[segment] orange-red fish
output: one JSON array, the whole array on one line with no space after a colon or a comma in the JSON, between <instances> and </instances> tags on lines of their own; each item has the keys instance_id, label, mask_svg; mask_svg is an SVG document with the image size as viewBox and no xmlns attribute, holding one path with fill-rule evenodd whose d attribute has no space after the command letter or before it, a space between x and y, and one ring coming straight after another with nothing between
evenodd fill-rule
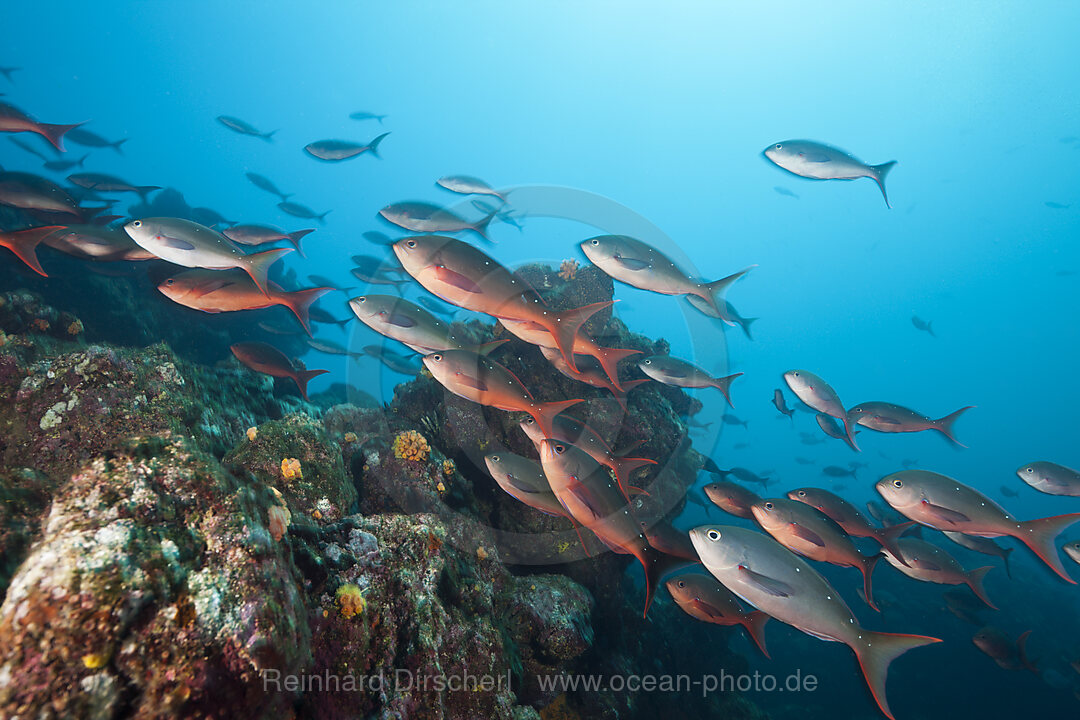
<instances>
[{"instance_id":1,"label":"orange-red fish","mask_svg":"<svg viewBox=\"0 0 1080 720\"><path fill-rule=\"evenodd\" d=\"M234 355L242 363L254 371L274 377L292 379L306 402L308 400L307 389L308 382L313 378L329 372L328 370L308 370L295 368L289 358L272 346L259 342L242 342L232 345L230 349Z\"/></svg>"},{"instance_id":2,"label":"orange-red fish","mask_svg":"<svg viewBox=\"0 0 1080 720\"><path fill-rule=\"evenodd\" d=\"M63 229L63 226L46 226L11 232L0 233L0 247L4 247L12 252L29 267L44 277L48 276L42 267L36 255L36 248L47 237Z\"/></svg>"},{"instance_id":3,"label":"orange-red fish","mask_svg":"<svg viewBox=\"0 0 1080 720\"><path fill-rule=\"evenodd\" d=\"M771 616L757 610L745 611L734 595L713 577L699 574L684 574L668 579L665 584L677 605L690 616L700 621L725 626L742 626L767 659L770 657L766 647L764 629Z\"/></svg>"}]
</instances>

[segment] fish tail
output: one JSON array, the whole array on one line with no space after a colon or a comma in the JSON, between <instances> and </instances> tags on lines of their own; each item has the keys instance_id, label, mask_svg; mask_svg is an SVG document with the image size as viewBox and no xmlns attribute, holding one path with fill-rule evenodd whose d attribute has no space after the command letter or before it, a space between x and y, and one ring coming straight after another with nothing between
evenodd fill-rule
<instances>
[{"instance_id":1,"label":"fish tail","mask_svg":"<svg viewBox=\"0 0 1080 720\"><path fill-rule=\"evenodd\" d=\"M1041 673L1037 665L1037 661L1030 659L1027 650L1027 643L1033 631L1029 630L1020 635L1017 641L1018 652L1020 660L1024 668L1037 675Z\"/></svg>"},{"instance_id":2,"label":"fish tail","mask_svg":"<svg viewBox=\"0 0 1080 720\"><path fill-rule=\"evenodd\" d=\"M86 153L76 164L78 168L83 168L85 161L89 158L90 154L91 153Z\"/></svg>"},{"instance_id":3,"label":"fish tail","mask_svg":"<svg viewBox=\"0 0 1080 720\"><path fill-rule=\"evenodd\" d=\"M702 299L718 316L722 317L726 315L719 305L724 293L728 287L756 266L752 265L744 269L728 276L712 282L699 284L693 294Z\"/></svg>"},{"instance_id":4,"label":"fish tail","mask_svg":"<svg viewBox=\"0 0 1080 720\"><path fill-rule=\"evenodd\" d=\"M620 384L617 368L619 362L628 357L637 354L642 354L637 350L616 348L598 347L594 351L593 356L601 365L614 387L625 393L625 386Z\"/></svg>"},{"instance_id":5,"label":"fish tail","mask_svg":"<svg viewBox=\"0 0 1080 720\"><path fill-rule=\"evenodd\" d=\"M731 375L719 378L713 378L712 382L712 386L718 389L722 393L730 407L735 408L730 397L730 386L733 381L744 373L740 372Z\"/></svg>"},{"instance_id":6,"label":"fish tail","mask_svg":"<svg viewBox=\"0 0 1080 720\"><path fill-rule=\"evenodd\" d=\"M760 318L744 318L740 324L743 331L747 338L752 341L753 337L751 333L750 326L753 322L757 321Z\"/></svg>"},{"instance_id":7,"label":"fish tail","mask_svg":"<svg viewBox=\"0 0 1080 720\"><path fill-rule=\"evenodd\" d=\"M259 136L263 139L269 142L273 142L273 137L279 130L274 130Z\"/></svg>"},{"instance_id":8,"label":"fish tail","mask_svg":"<svg viewBox=\"0 0 1080 720\"><path fill-rule=\"evenodd\" d=\"M475 347L474 350L478 355L487 356L498 348L509 342L509 340L503 339L484 343Z\"/></svg>"},{"instance_id":9,"label":"fish tail","mask_svg":"<svg viewBox=\"0 0 1080 720\"><path fill-rule=\"evenodd\" d=\"M932 328L932 321L928 321L930 322L927 322L927 331L932 337L936 338L936 334L934 332Z\"/></svg>"},{"instance_id":10,"label":"fish tail","mask_svg":"<svg viewBox=\"0 0 1080 720\"><path fill-rule=\"evenodd\" d=\"M861 450L858 446L855 437L856 432L852 431L855 424L851 423L846 413L842 419L845 432L845 441L853 451L861 452Z\"/></svg>"},{"instance_id":11,"label":"fish tail","mask_svg":"<svg viewBox=\"0 0 1080 720\"><path fill-rule=\"evenodd\" d=\"M1009 559L1011 555L1015 548L1004 548L1001 556L1007 576L1010 580L1012 579L1010 563Z\"/></svg>"},{"instance_id":12,"label":"fish tail","mask_svg":"<svg viewBox=\"0 0 1080 720\"><path fill-rule=\"evenodd\" d=\"M992 609L996 610L998 609L992 602L986 592L984 585L984 580L986 575L990 570L994 569L993 566L985 566L973 570L965 574L965 582L978 598Z\"/></svg>"},{"instance_id":13,"label":"fish tail","mask_svg":"<svg viewBox=\"0 0 1080 720\"><path fill-rule=\"evenodd\" d=\"M122 145L127 142L128 138L124 138L108 145L113 148L117 153L123 155L123 152L121 148Z\"/></svg>"},{"instance_id":14,"label":"fish tail","mask_svg":"<svg viewBox=\"0 0 1080 720\"><path fill-rule=\"evenodd\" d=\"M64 135L69 131L86 123L85 122L67 125L40 123L37 124L37 132L47 140L58 150L62 152L65 151L63 140Z\"/></svg>"},{"instance_id":15,"label":"fish tail","mask_svg":"<svg viewBox=\"0 0 1080 720\"><path fill-rule=\"evenodd\" d=\"M279 297L279 301L287 306L294 314L308 335L312 336L309 319L309 307L320 298L334 289L329 287L318 287L309 289L283 293Z\"/></svg>"},{"instance_id":16,"label":"fish tail","mask_svg":"<svg viewBox=\"0 0 1080 720\"><path fill-rule=\"evenodd\" d=\"M1011 534L1025 544L1061 577L1069 583L1076 584L1069 576L1061 562L1055 544L1056 537L1068 527L1080 520L1080 512L1033 520L1019 523L1019 528L1014 530Z\"/></svg>"},{"instance_id":17,"label":"fish tail","mask_svg":"<svg viewBox=\"0 0 1080 720\"><path fill-rule=\"evenodd\" d=\"M389 132L380 135L375 138L369 143L368 148L374 157L382 159L378 152L378 146L383 140L386 137L391 133Z\"/></svg>"},{"instance_id":18,"label":"fish tail","mask_svg":"<svg viewBox=\"0 0 1080 720\"><path fill-rule=\"evenodd\" d=\"M575 340L583 324L596 313L612 305L614 301L604 301L557 313L549 312L541 315L536 321L543 325L552 335L557 347L568 365L576 374L578 370L573 355Z\"/></svg>"},{"instance_id":19,"label":"fish tail","mask_svg":"<svg viewBox=\"0 0 1080 720\"><path fill-rule=\"evenodd\" d=\"M328 210L322 214L316 216L315 219L321 224L325 224L325 217L333 210Z\"/></svg>"},{"instance_id":20,"label":"fish tail","mask_svg":"<svg viewBox=\"0 0 1080 720\"><path fill-rule=\"evenodd\" d=\"M13 232L0 233L0 246L8 249L33 270L43 277L49 277L41 265L36 254L36 248L41 241L59 230L63 230L65 226L47 226L43 227L33 228Z\"/></svg>"},{"instance_id":21,"label":"fish tail","mask_svg":"<svg viewBox=\"0 0 1080 720\"><path fill-rule=\"evenodd\" d=\"M874 537L879 543L884 548L903 565L910 567L910 565L905 561L903 553L899 547L897 541L913 527L917 524L913 521L909 521L881 529L874 529Z\"/></svg>"},{"instance_id":22,"label":"fish tail","mask_svg":"<svg viewBox=\"0 0 1080 720\"><path fill-rule=\"evenodd\" d=\"M884 715L891 720L895 720L888 704L885 690L888 668L893 660L912 649L942 641L936 638L918 635L896 634L864 630L859 633L859 638L851 646L857 657L865 679L874 698Z\"/></svg>"},{"instance_id":23,"label":"fish tail","mask_svg":"<svg viewBox=\"0 0 1080 720\"><path fill-rule=\"evenodd\" d=\"M160 190L162 188L159 186L136 186L135 189L140 198L145 201L147 194L156 190Z\"/></svg>"},{"instance_id":24,"label":"fish tail","mask_svg":"<svg viewBox=\"0 0 1080 720\"><path fill-rule=\"evenodd\" d=\"M315 229L303 229L286 234L289 240L301 257L307 258L301 247L301 240L307 235L315 231Z\"/></svg>"},{"instance_id":25,"label":"fish tail","mask_svg":"<svg viewBox=\"0 0 1080 720\"><path fill-rule=\"evenodd\" d=\"M869 556L863 556L862 562L859 567L864 577L864 593L867 604L875 611L880 612L880 609L873 599L872 590L872 574L877 564L883 556L880 554Z\"/></svg>"},{"instance_id":26,"label":"fish tail","mask_svg":"<svg viewBox=\"0 0 1080 720\"><path fill-rule=\"evenodd\" d=\"M628 457L613 458L612 463L614 467L612 469L619 487L627 501L630 501L629 490L629 477L635 470L648 465L656 465L656 461L646 458Z\"/></svg>"},{"instance_id":27,"label":"fish tail","mask_svg":"<svg viewBox=\"0 0 1080 720\"><path fill-rule=\"evenodd\" d=\"M268 276L269 268L283 255L293 252L292 248L276 248L265 251L244 256L241 261L241 267L245 270L262 293L269 298L268 285Z\"/></svg>"},{"instance_id":28,"label":"fish tail","mask_svg":"<svg viewBox=\"0 0 1080 720\"><path fill-rule=\"evenodd\" d=\"M897 163L896 161L891 161L882 164L869 166L872 178L878 185L880 189L887 207L891 209L892 207L888 199L885 186L885 180L886 176L889 172Z\"/></svg>"},{"instance_id":29,"label":"fish tail","mask_svg":"<svg viewBox=\"0 0 1080 720\"><path fill-rule=\"evenodd\" d=\"M614 386L610 389L614 398L619 405L624 414L628 414L629 412L626 400L628 394L631 390L640 385L649 382L650 378L645 378L624 382L622 388Z\"/></svg>"},{"instance_id":30,"label":"fish tail","mask_svg":"<svg viewBox=\"0 0 1080 720\"><path fill-rule=\"evenodd\" d=\"M568 408L584 401L581 399L571 399L567 400L550 402L537 402L532 405L529 412L543 432L545 437L553 437L552 425L554 418Z\"/></svg>"},{"instance_id":31,"label":"fish tail","mask_svg":"<svg viewBox=\"0 0 1080 720\"><path fill-rule=\"evenodd\" d=\"M317 370L301 370L295 371L291 377L296 384L304 400L309 401L307 390L308 382L315 377L329 372L329 370L321 369Z\"/></svg>"},{"instance_id":32,"label":"fish tail","mask_svg":"<svg viewBox=\"0 0 1080 720\"><path fill-rule=\"evenodd\" d=\"M767 659L771 659L766 646L764 631L765 626L772 617L761 611L754 610L744 615L740 622L759 649Z\"/></svg>"},{"instance_id":33,"label":"fish tail","mask_svg":"<svg viewBox=\"0 0 1080 720\"><path fill-rule=\"evenodd\" d=\"M642 617L646 617L657 587L661 578L674 570L684 567L693 561L665 554L648 545L644 546L634 553L643 566L645 577L646 598Z\"/></svg>"},{"instance_id":34,"label":"fish tail","mask_svg":"<svg viewBox=\"0 0 1080 720\"><path fill-rule=\"evenodd\" d=\"M968 410L976 406L966 406L940 419L933 421L933 426L943 434L951 441L962 447L967 447L958 441L954 436L952 426L959 416Z\"/></svg>"}]
</instances>

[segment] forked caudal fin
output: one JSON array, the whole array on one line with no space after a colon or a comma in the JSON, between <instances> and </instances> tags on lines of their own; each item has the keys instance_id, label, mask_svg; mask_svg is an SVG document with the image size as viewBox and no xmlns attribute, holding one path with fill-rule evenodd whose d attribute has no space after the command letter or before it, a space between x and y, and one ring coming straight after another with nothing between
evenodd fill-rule
<instances>
[{"instance_id":1,"label":"forked caudal fin","mask_svg":"<svg viewBox=\"0 0 1080 720\"><path fill-rule=\"evenodd\" d=\"M588 319L601 310L612 305L614 301L604 301L561 312L546 312L539 315L534 321L543 326L552 336L565 362L575 373L579 372L573 356L573 350L576 337L581 327Z\"/></svg>"},{"instance_id":2,"label":"forked caudal fin","mask_svg":"<svg viewBox=\"0 0 1080 720\"><path fill-rule=\"evenodd\" d=\"M771 659L767 649L764 631L766 625L772 617L760 611L755 610L748 613L742 618L741 623L760 650L766 658Z\"/></svg>"},{"instance_id":3,"label":"forked caudal fin","mask_svg":"<svg viewBox=\"0 0 1080 720\"><path fill-rule=\"evenodd\" d=\"M308 402L307 386L309 381L315 377L329 372L329 370L321 369L319 370L298 370L291 376L298 388L304 400Z\"/></svg>"},{"instance_id":4,"label":"forked caudal fin","mask_svg":"<svg viewBox=\"0 0 1080 720\"><path fill-rule=\"evenodd\" d=\"M913 521L909 521L881 529L874 529L873 536L892 556L904 565L910 567L910 565L905 561L903 553L897 543L898 539L904 535L909 530L917 524Z\"/></svg>"},{"instance_id":5,"label":"forked caudal fin","mask_svg":"<svg viewBox=\"0 0 1080 720\"><path fill-rule=\"evenodd\" d=\"M621 392L627 392L629 388L628 385L620 384L618 377L617 366L620 361L635 354L641 354L639 350L603 347L597 346L594 350L592 356L599 362L608 378L614 387Z\"/></svg>"},{"instance_id":6,"label":"forked caudal fin","mask_svg":"<svg viewBox=\"0 0 1080 720\"><path fill-rule=\"evenodd\" d=\"M1060 559L1055 543L1057 536L1068 527L1080 520L1080 512L1022 522L1013 528L1010 534L1025 544L1062 578L1071 584L1077 584L1067 573Z\"/></svg>"},{"instance_id":7,"label":"forked caudal fin","mask_svg":"<svg viewBox=\"0 0 1080 720\"><path fill-rule=\"evenodd\" d=\"M725 317L725 313L721 306L723 299L723 294L729 286L756 266L752 265L747 268L715 281L699 284L689 293L702 299L715 314L714 317Z\"/></svg>"},{"instance_id":8,"label":"forked caudal fin","mask_svg":"<svg viewBox=\"0 0 1080 720\"><path fill-rule=\"evenodd\" d=\"M864 586L863 590L867 604L875 611L880 612L880 609L873 599L872 588L872 575L875 567L883 556L879 554L871 556L864 556L860 569L864 578Z\"/></svg>"},{"instance_id":9,"label":"forked caudal fin","mask_svg":"<svg viewBox=\"0 0 1080 720\"><path fill-rule=\"evenodd\" d=\"M933 426L951 441L962 447L967 447L958 441L953 433L952 426L957 419L966 411L976 406L966 406L948 415L933 422Z\"/></svg>"},{"instance_id":10,"label":"forked caudal fin","mask_svg":"<svg viewBox=\"0 0 1080 720\"><path fill-rule=\"evenodd\" d=\"M628 502L630 500L629 489L630 491L629 480L630 474L635 470L644 466L657 464L656 461L647 458L623 457L617 457L611 459L612 469L620 490Z\"/></svg>"},{"instance_id":11,"label":"forked caudal fin","mask_svg":"<svg viewBox=\"0 0 1080 720\"><path fill-rule=\"evenodd\" d=\"M727 376L713 379L712 386L718 389L722 393L730 407L734 408L734 406L730 396L730 387L732 382L745 373L740 372Z\"/></svg>"},{"instance_id":12,"label":"forked caudal fin","mask_svg":"<svg viewBox=\"0 0 1080 720\"><path fill-rule=\"evenodd\" d=\"M888 668L892 661L909 650L926 645L941 642L940 639L924 636L875 632L863 629L858 635L851 646L857 657L865 679L874 698L884 715L891 720L895 719L889 707L886 695L886 683Z\"/></svg>"},{"instance_id":13,"label":"forked caudal fin","mask_svg":"<svg viewBox=\"0 0 1080 720\"><path fill-rule=\"evenodd\" d=\"M870 176L878 185L888 208L892 208L887 196L885 185L885 178L889 171L897 164L895 160L881 164L869 166Z\"/></svg>"},{"instance_id":14,"label":"forked caudal fin","mask_svg":"<svg viewBox=\"0 0 1080 720\"><path fill-rule=\"evenodd\" d=\"M58 150L64 152L63 137L67 132L84 124L84 122L69 125L38 123L37 128L41 135L53 145Z\"/></svg>"},{"instance_id":15,"label":"forked caudal fin","mask_svg":"<svg viewBox=\"0 0 1080 720\"><path fill-rule=\"evenodd\" d=\"M320 298L334 289L329 287L319 287L310 289L281 293L278 297L280 302L288 307L294 314L308 335L312 336L309 319L309 307Z\"/></svg>"},{"instance_id":16,"label":"forked caudal fin","mask_svg":"<svg viewBox=\"0 0 1080 720\"><path fill-rule=\"evenodd\" d=\"M646 596L643 617L646 617L657 586L662 577L671 572L689 565L692 561L665 554L647 545L643 545L640 550L635 552L636 557L642 565L644 571Z\"/></svg>"},{"instance_id":17,"label":"forked caudal fin","mask_svg":"<svg viewBox=\"0 0 1080 720\"><path fill-rule=\"evenodd\" d=\"M1027 643L1033 631L1029 630L1020 635L1017 641L1018 652L1021 663L1024 668L1038 675L1040 671L1037 666L1037 661L1030 658L1027 651Z\"/></svg>"},{"instance_id":18,"label":"forked caudal fin","mask_svg":"<svg viewBox=\"0 0 1080 720\"><path fill-rule=\"evenodd\" d=\"M998 608L992 603L987 594L983 582L985 577L988 572L994 568L991 566L985 566L972 570L966 574L966 583L976 596L992 609L997 610Z\"/></svg>"},{"instance_id":19,"label":"forked caudal fin","mask_svg":"<svg viewBox=\"0 0 1080 720\"><path fill-rule=\"evenodd\" d=\"M568 400L551 402L534 402L527 411L537 424L546 437L553 437L553 431L552 424L555 417L565 410L584 401L581 399L572 399Z\"/></svg>"},{"instance_id":20,"label":"forked caudal fin","mask_svg":"<svg viewBox=\"0 0 1080 720\"><path fill-rule=\"evenodd\" d=\"M307 257L301 247L301 240L307 235L315 231L313 229L304 229L296 231L287 234L288 239L302 257Z\"/></svg>"},{"instance_id":21,"label":"forked caudal fin","mask_svg":"<svg viewBox=\"0 0 1080 720\"><path fill-rule=\"evenodd\" d=\"M269 297L267 286L269 269L281 256L293 252L293 248L276 248L269 250L244 256L240 260L240 267L245 270L259 289L265 295Z\"/></svg>"},{"instance_id":22,"label":"forked caudal fin","mask_svg":"<svg viewBox=\"0 0 1080 720\"><path fill-rule=\"evenodd\" d=\"M46 238L56 232L65 229L64 226L47 226L45 227L32 228L14 232L0 233L0 247L5 247L12 252L29 267L42 276L48 277L41 265L36 255L36 247Z\"/></svg>"}]
</instances>

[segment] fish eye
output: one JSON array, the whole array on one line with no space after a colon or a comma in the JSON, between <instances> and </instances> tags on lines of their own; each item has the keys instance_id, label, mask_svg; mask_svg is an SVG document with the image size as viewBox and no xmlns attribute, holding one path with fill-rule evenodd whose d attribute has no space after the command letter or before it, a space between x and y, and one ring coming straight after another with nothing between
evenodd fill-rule
<instances>
[{"instance_id":1,"label":"fish eye","mask_svg":"<svg viewBox=\"0 0 1080 720\"><path fill-rule=\"evenodd\" d=\"M564 453L566 449L564 445L560 444L556 445L555 445L553 449L556 454L562 454Z\"/></svg>"},{"instance_id":2,"label":"fish eye","mask_svg":"<svg viewBox=\"0 0 1080 720\"><path fill-rule=\"evenodd\" d=\"M717 541L721 538L721 533L714 529L710 529L707 533L708 540Z\"/></svg>"},{"instance_id":3,"label":"fish eye","mask_svg":"<svg viewBox=\"0 0 1080 720\"><path fill-rule=\"evenodd\" d=\"M1028 467L1027 469L1026 467L1026 472L1030 473L1029 474L1033 472L1033 468L1032 467Z\"/></svg>"},{"instance_id":4,"label":"fish eye","mask_svg":"<svg viewBox=\"0 0 1080 720\"><path fill-rule=\"evenodd\" d=\"M897 479L893 481L893 483L894 487L898 488L898 489L903 487L903 481L899 479Z\"/></svg>"},{"instance_id":5,"label":"fish eye","mask_svg":"<svg viewBox=\"0 0 1080 720\"><path fill-rule=\"evenodd\" d=\"M685 586L685 581L680 580L680 581L677 582L677 586L680 588L684 588Z\"/></svg>"},{"instance_id":6,"label":"fish eye","mask_svg":"<svg viewBox=\"0 0 1080 720\"><path fill-rule=\"evenodd\" d=\"M438 354L433 354L432 359L436 362L441 362L442 358L442 355Z\"/></svg>"},{"instance_id":7,"label":"fish eye","mask_svg":"<svg viewBox=\"0 0 1080 720\"><path fill-rule=\"evenodd\" d=\"M493 455L492 454L491 459L494 462L498 462L499 460L499 456L497 455Z\"/></svg>"},{"instance_id":8,"label":"fish eye","mask_svg":"<svg viewBox=\"0 0 1080 720\"><path fill-rule=\"evenodd\" d=\"M166 284L171 286L172 285L175 283L175 279L171 278L169 278L168 280L167 278Z\"/></svg>"},{"instance_id":9,"label":"fish eye","mask_svg":"<svg viewBox=\"0 0 1080 720\"><path fill-rule=\"evenodd\" d=\"M863 412L863 409L859 407L852 409L852 412L861 413Z\"/></svg>"},{"instance_id":10,"label":"fish eye","mask_svg":"<svg viewBox=\"0 0 1080 720\"><path fill-rule=\"evenodd\" d=\"M771 510L774 508L774 504L771 502L768 502L764 503L764 508L767 510Z\"/></svg>"},{"instance_id":11,"label":"fish eye","mask_svg":"<svg viewBox=\"0 0 1080 720\"><path fill-rule=\"evenodd\" d=\"M800 497L804 497L806 496L806 492L801 490L797 492Z\"/></svg>"},{"instance_id":12,"label":"fish eye","mask_svg":"<svg viewBox=\"0 0 1080 720\"><path fill-rule=\"evenodd\" d=\"M793 373L793 377L799 377L800 375L801 374L797 371L796 371L794 372Z\"/></svg>"},{"instance_id":13,"label":"fish eye","mask_svg":"<svg viewBox=\"0 0 1080 720\"><path fill-rule=\"evenodd\" d=\"M416 241L412 240L408 240L406 244L409 248L415 248L417 245Z\"/></svg>"},{"instance_id":14,"label":"fish eye","mask_svg":"<svg viewBox=\"0 0 1080 720\"><path fill-rule=\"evenodd\" d=\"M775 149L779 150L783 148L782 144L776 144L775 147Z\"/></svg>"},{"instance_id":15,"label":"fish eye","mask_svg":"<svg viewBox=\"0 0 1080 720\"><path fill-rule=\"evenodd\" d=\"M355 300L359 303L363 303L367 300L366 296L361 296Z\"/></svg>"},{"instance_id":16,"label":"fish eye","mask_svg":"<svg viewBox=\"0 0 1080 720\"><path fill-rule=\"evenodd\" d=\"M598 246L599 244L599 240L595 238L590 241L590 243L594 246Z\"/></svg>"},{"instance_id":17,"label":"fish eye","mask_svg":"<svg viewBox=\"0 0 1080 720\"><path fill-rule=\"evenodd\" d=\"M137 220L132 223L133 227L138 228L142 226L142 222L139 220Z\"/></svg>"},{"instance_id":18,"label":"fish eye","mask_svg":"<svg viewBox=\"0 0 1080 720\"><path fill-rule=\"evenodd\" d=\"M651 364L651 360L647 360L643 361L643 364L647 365Z\"/></svg>"}]
</instances>

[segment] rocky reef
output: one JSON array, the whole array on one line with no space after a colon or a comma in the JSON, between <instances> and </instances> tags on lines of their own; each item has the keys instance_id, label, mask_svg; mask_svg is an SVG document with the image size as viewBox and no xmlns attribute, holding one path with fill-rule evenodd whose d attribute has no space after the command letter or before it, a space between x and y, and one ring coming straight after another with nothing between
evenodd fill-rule
<instances>
[{"instance_id":1,"label":"rocky reef","mask_svg":"<svg viewBox=\"0 0 1080 720\"><path fill-rule=\"evenodd\" d=\"M63 289L6 267L1 273L0 340L0 718L353 718L408 719L536 718L759 717L755 707L733 694L590 692L544 687L538 679L572 673L613 674L736 672L745 662L727 648L725 632L696 625L660 593L647 618L642 618L643 590L626 571L632 558L583 547L567 520L543 515L503 493L486 473L482 455L500 449L536 456L513 415L450 397L426 373L398 387L389 406L345 404L343 390L303 402L288 386L251 372L221 351L242 324L216 317L211 328L173 320L178 310L136 300L153 286L144 274L77 274L60 258L48 266L71 281ZM680 416L697 411L698 404L680 391L649 382L629 395L627 413L605 393L559 375L535 348L508 337L498 325L474 323L460 329L480 340L511 339L494 355L542 399L584 397L582 415L611 445L659 460L634 478L650 494L638 498L638 512L652 521L674 518L703 459L689 447ZM558 308L611 299L611 281L590 267L525 267L520 273ZM606 310L588 324L601 344L663 353L666 344L633 334ZM678 647L691 643L696 647L693 668ZM438 680L455 678L464 686L443 688Z\"/></svg>"}]
</instances>

